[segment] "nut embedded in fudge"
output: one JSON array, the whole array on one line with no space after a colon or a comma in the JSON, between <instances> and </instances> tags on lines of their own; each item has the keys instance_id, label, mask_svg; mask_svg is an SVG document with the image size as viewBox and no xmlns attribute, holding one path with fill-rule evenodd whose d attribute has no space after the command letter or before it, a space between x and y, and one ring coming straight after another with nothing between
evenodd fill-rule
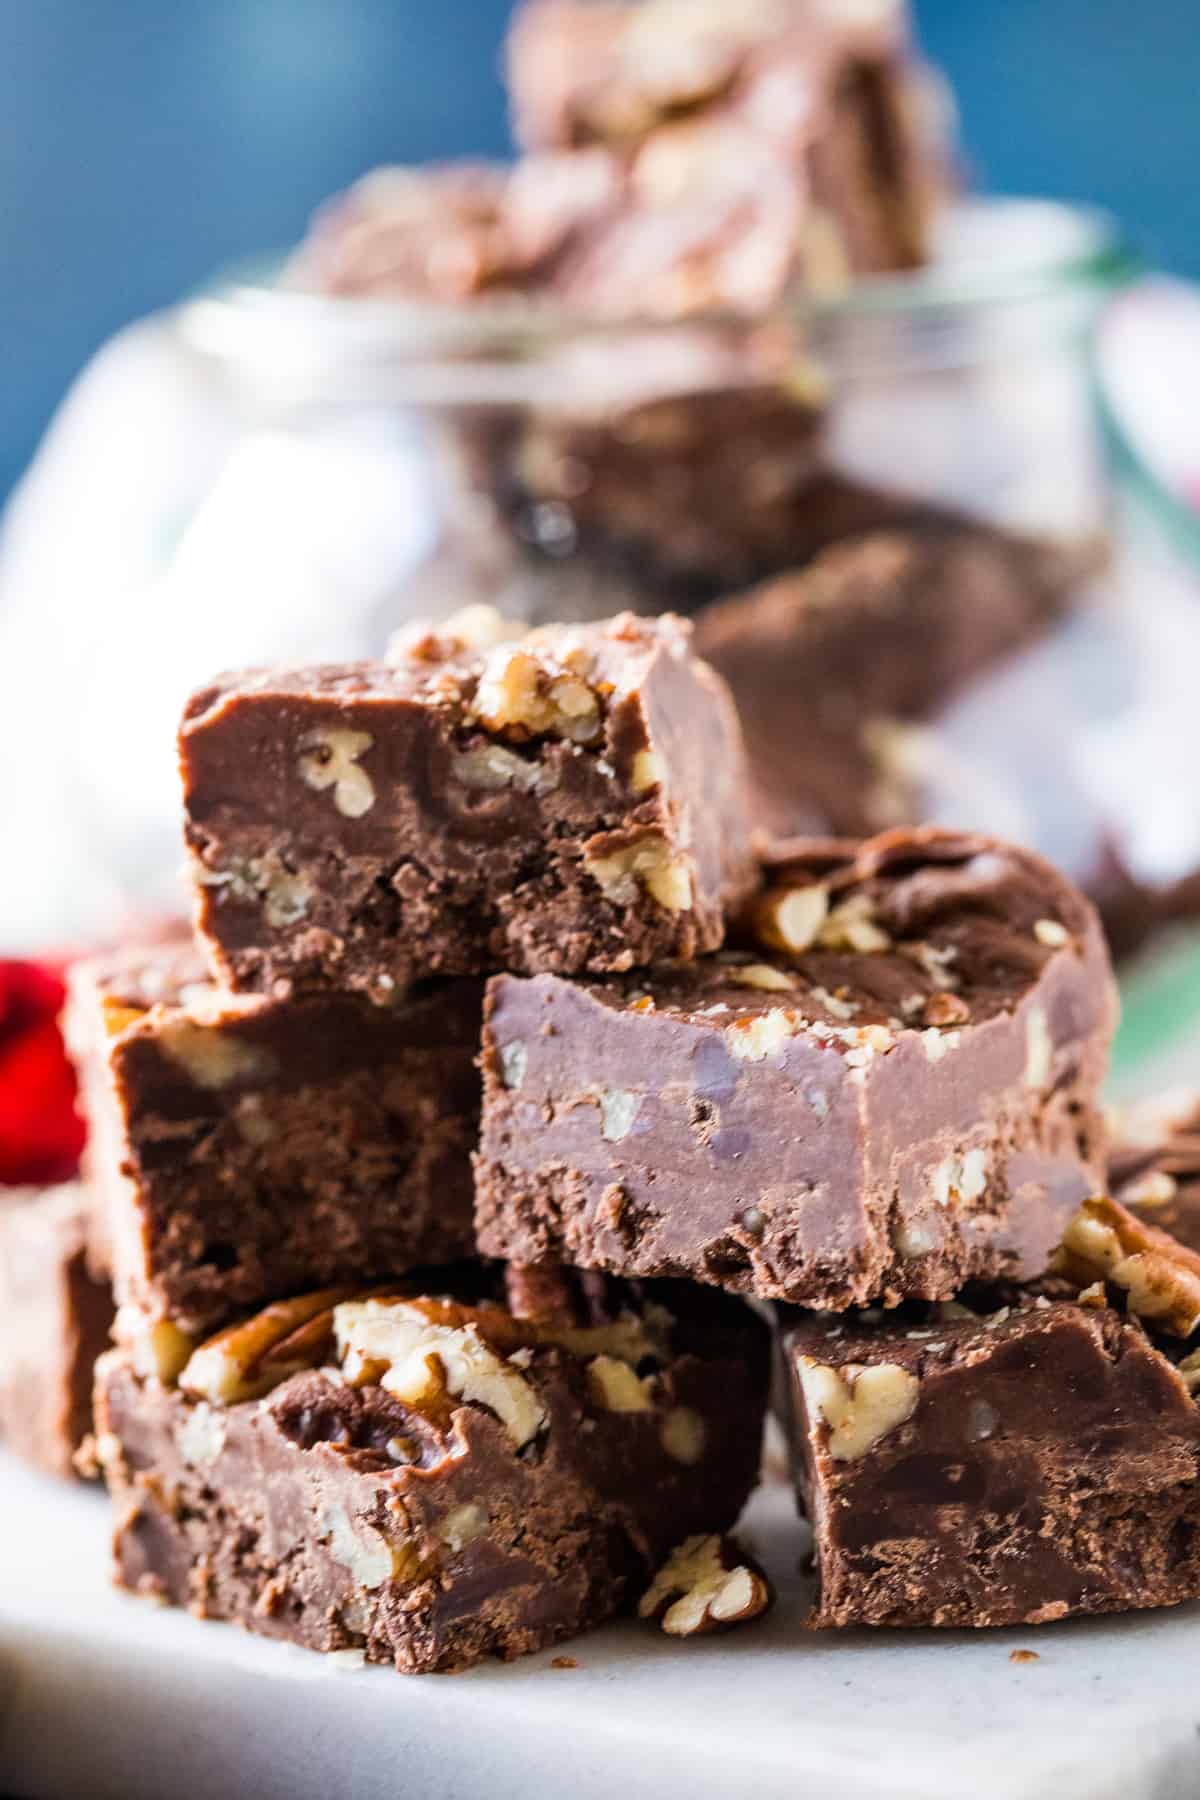
<instances>
[{"instance_id":1,"label":"nut embedded in fudge","mask_svg":"<svg viewBox=\"0 0 1200 1800\"><path fill-rule=\"evenodd\" d=\"M361 994L329 992L284 998L229 995L214 987L192 945L175 943L80 964L71 972L68 1029L93 1127L89 1164L118 1298L193 1331L308 1282L355 1280L473 1255L471 1153L477 1134L480 1083L475 1067L483 990L472 979L434 984L378 1004Z\"/></svg>"},{"instance_id":2,"label":"nut embedded in fudge","mask_svg":"<svg viewBox=\"0 0 1200 1800\"><path fill-rule=\"evenodd\" d=\"M93 1208L81 1185L73 1183L49 1189L0 1190L0 1439L21 1458L59 1476L73 1473L73 1459L91 1428L93 1372L96 1359L108 1346L114 1308L108 1283L94 1278L88 1267L88 1229Z\"/></svg>"},{"instance_id":3,"label":"nut embedded in fudge","mask_svg":"<svg viewBox=\"0 0 1200 1800\"><path fill-rule=\"evenodd\" d=\"M522 631L480 608L436 631L416 627L397 645L392 662L226 676L191 700L179 736L198 923L221 977L236 989L269 991L330 983L378 994L420 976L508 967L524 971L620 970L667 957L691 958L722 943L727 912L754 886L740 726L724 683L690 654L688 628L672 616L645 622L627 614L600 626Z\"/></svg>"},{"instance_id":4,"label":"nut embedded in fudge","mask_svg":"<svg viewBox=\"0 0 1200 1800\"><path fill-rule=\"evenodd\" d=\"M987 838L917 829L850 845L798 841L778 853L741 936L755 947L611 981L493 977L485 1006L483 1127L475 1180L480 1252L529 1263L545 1258L637 1276L683 1276L759 1296L831 1308L953 1296L968 1279L1040 1275L1071 1213L1103 1178L1099 1097L1116 1010L1110 968L1094 910L1041 859Z\"/></svg>"},{"instance_id":5,"label":"nut embedded in fudge","mask_svg":"<svg viewBox=\"0 0 1200 1800\"><path fill-rule=\"evenodd\" d=\"M632 1607L662 1561L684 1536L728 1531L756 1480L769 1363L766 1327L745 1306L722 1297L666 1287L643 1296L590 1282L555 1316L521 1321L467 1275L455 1298L417 1293L354 1297L336 1290L278 1304L163 1364L149 1340L136 1340L101 1361L97 1391L98 1446L115 1504L117 1581L123 1586L322 1651L356 1648L403 1671L453 1670L492 1654L509 1658L553 1643Z\"/></svg>"},{"instance_id":6,"label":"nut embedded in fudge","mask_svg":"<svg viewBox=\"0 0 1200 1800\"><path fill-rule=\"evenodd\" d=\"M1200 1598L1200 1355L1181 1356L1178 1342L1147 1334L1131 1301L1128 1314L1107 1302L1103 1287L1073 1294L1062 1282L1046 1290L1013 1289L888 1316L784 1314L781 1341L796 1481L812 1530L821 1593L812 1623L819 1626L996 1626L1052 1622L1072 1614L1133 1610Z\"/></svg>"}]
</instances>

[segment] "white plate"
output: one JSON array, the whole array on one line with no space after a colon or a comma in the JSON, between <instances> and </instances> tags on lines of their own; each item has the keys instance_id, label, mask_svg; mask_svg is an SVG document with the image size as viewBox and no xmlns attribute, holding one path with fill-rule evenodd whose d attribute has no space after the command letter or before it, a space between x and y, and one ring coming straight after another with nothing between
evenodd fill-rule
<instances>
[{"instance_id":1,"label":"white plate","mask_svg":"<svg viewBox=\"0 0 1200 1800\"><path fill-rule=\"evenodd\" d=\"M0 1457L0 1785L23 1800L241 1800L615 1800L775 1800L864 1800L1193 1800L1200 1791L1200 1608L1008 1632L809 1634L802 1629L806 1585L793 1573L803 1543L786 1487L763 1489L752 1505L745 1533L780 1582L780 1602L770 1620L729 1636L678 1644L629 1622L513 1664L487 1666L457 1677L406 1678L264 1641L113 1593L105 1581L107 1506L101 1494L46 1482ZM1038 1662L1012 1664L1016 1647L1037 1649ZM578 1668L553 1669L552 1654L575 1656Z\"/></svg>"}]
</instances>

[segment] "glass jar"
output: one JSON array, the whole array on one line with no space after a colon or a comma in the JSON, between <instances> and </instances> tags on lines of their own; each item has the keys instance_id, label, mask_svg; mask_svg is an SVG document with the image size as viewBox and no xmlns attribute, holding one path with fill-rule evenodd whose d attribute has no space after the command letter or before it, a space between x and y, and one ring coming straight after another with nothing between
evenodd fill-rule
<instances>
[{"instance_id":1,"label":"glass jar","mask_svg":"<svg viewBox=\"0 0 1200 1800\"><path fill-rule=\"evenodd\" d=\"M1129 273L1129 260L1102 217L1045 202L969 203L947 218L936 264L922 274L864 280L847 295L760 320L712 319L644 326L573 319L514 305L439 310L303 295L263 274L237 277L184 304L166 324L160 351L205 417L225 420L225 447L174 514L151 575L108 596L65 698L73 774L60 802L85 833L90 865L112 875L103 897L168 903L179 840L172 729L187 693L220 668L273 659L329 660L383 654L390 634L412 616L443 617L479 600L531 621L672 608L693 615L698 645L730 678L743 709L761 819L770 829L853 832L924 816L999 830L1039 846L1093 888L1124 945L1165 916L1181 881L1200 865L1197 821L1177 791L1148 832L1145 800L1122 777L1153 754L1163 668L1161 620L1200 648L1200 615L1177 561L1168 582L1146 580L1144 556L1113 547L1114 495L1095 415L1090 340L1102 302ZM99 898L73 909L90 928Z\"/></svg>"},{"instance_id":2,"label":"glass jar","mask_svg":"<svg viewBox=\"0 0 1200 1800\"><path fill-rule=\"evenodd\" d=\"M691 611L809 559L831 541L951 512L1065 543L1092 542L1107 526L1108 499L1092 412L1087 344L1098 306L1129 267L1102 218L1049 203L966 204L946 218L936 266L923 274L863 280L845 296L752 322L730 317L638 326L582 321L516 303L446 309L329 299L252 281L234 281L181 309L182 339L208 360L253 433L325 448L330 476L359 453L382 470L393 530L374 520L372 575L353 567L348 601L388 625L416 608L441 613L478 594L518 617L601 616L620 604ZM333 479L326 514L337 515L346 485Z\"/></svg>"}]
</instances>

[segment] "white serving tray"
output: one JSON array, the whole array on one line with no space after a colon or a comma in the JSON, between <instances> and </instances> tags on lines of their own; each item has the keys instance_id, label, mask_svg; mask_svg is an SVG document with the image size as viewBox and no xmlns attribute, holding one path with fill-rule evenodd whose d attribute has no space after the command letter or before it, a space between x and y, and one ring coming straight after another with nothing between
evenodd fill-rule
<instances>
[{"instance_id":1,"label":"white serving tray","mask_svg":"<svg viewBox=\"0 0 1200 1800\"><path fill-rule=\"evenodd\" d=\"M726 1637L679 1643L629 1622L513 1664L487 1666L459 1676L409 1678L265 1641L114 1593L106 1583L108 1509L102 1493L51 1483L0 1455L0 1793L26 1800L515 1800L776 1800L1194 1800L1200 1793L1200 1608L1007 1632L810 1634L801 1629L808 1587L795 1571L804 1543L786 1486L765 1487L751 1505L744 1533L776 1578L781 1597L772 1618ZM1039 1661L1013 1664L1013 1648L1036 1648ZM554 1669L553 1654L575 1656L577 1668Z\"/></svg>"}]
</instances>

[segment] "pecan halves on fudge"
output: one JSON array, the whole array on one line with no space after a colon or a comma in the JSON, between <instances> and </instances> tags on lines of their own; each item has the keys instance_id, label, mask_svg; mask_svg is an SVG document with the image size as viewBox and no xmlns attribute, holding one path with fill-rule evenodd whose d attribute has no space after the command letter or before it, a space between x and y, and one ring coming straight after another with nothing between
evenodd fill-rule
<instances>
[{"instance_id":1,"label":"pecan halves on fudge","mask_svg":"<svg viewBox=\"0 0 1200 1800\"><path fill-rule=\"evenodd\" d=\"M502 966L531 971L617 970L666 957L693 957L722 943L726 915L754 886L740 728L724 683L690 654L687 627L672 617L643 622L627 614L597 627L544 627L525 634L480 608L437 631L416 628L398 642L391 662L228 676L192 699L179 734L198 923L220 975L234 988L273 991L325 983L380 994L423 974L472 972Z\"/></svg>"},{"instance_id":2,"label":"pecan halves on fudge","mask_svg":"<svg viewBox=\"0 0 1200 1800\"><path fill-rule=\"evenodd\" d=\"M1104 1195L1088 1198L1064 1231L1063 1240L1050 1265L1051 1272L1074 1283L1088 1302L1102 1303L1110 1286L1122 1293L1128 1313L1175 1337L1189 1337L1200 1324L1200 1253L1112 1199Z\"/></svg>"},{"instance_id":3,"label":"pecan halves on fudge","mask_svg":"<svg viewBox=\"0 0 1200 1800\"><path fill-rule=\"evenodd\" d=\"M70 1476L75 1457L91 1428L93 1371L96 1359L108 1345L114 1309L109 1284L91 1273L88 1258L88 1238L92 1209L90 1198L77 1182L48 1189L0 1189L0 1438L16 1455L54 1475Z\"/></svg>"},{"instance_id":4,"label":"pecan halves on fudge","mask_svg":"<svg viewBox=\"0 0 1200 1800\"><path fill-rule=\"evenodd\" d=\"M199 953L187 944L133 951L79 965L72 971L67 1034L81 1066L93 1137L89 1163L118 1299L189 1329L200 1329L305 1282L353 1280L473 1255L471 1153L477 1134L480 1087L476 1066L482 995L478 981L450 981L374 1002L363 994L329 992L288 997L230 995L212 986Z\"/></svg>"},{"instance_id":5,"label":"pecan halves on fudge","mask_svg":"<svg viewBox=\"0 0 1200 1800\"><path fill-rule=\"evenodd\" d=\"M686 1292L615 1301L608 1324L521 1321L477 1289L464 1297L400 1292L357 1299L329 1291L278 1304L164 1366L137 1340L103 1358L98 1376L98 1446L115 1504L117 1583L317 1650L356 1649L405 1671L455 1670L488 1655L516 1656L590 1627L633 1604L678 1538L729 1530L756 1478L768 1368L765 1326L736 1301L701 1307Z\"/></svg>"},{"instance_id":6,"label":"pecan halves on fudge","mask_svg":"<svg viewBox=\"0 0 1200 1800\"><path fill-rule=\"evenodd\" d=\"M1155 1341L1133 1317L1105 1304L1022 1288L887 1316L784 1314L781 1345L799 1500L812 1525L819 1584L816 1626L995 1626L1048 1623L1069 1615L1171 1605L1200 1597L1200 1419L1193 1394L1200 1377L1166 1340Z\"/></svg>"},{"instance_id":7,"label":"pecan halves on fudge","mask_svg":"<svg viewBox=\"0 0 1200 1800\"><path fill-rule=\"evenodd\" d=\"M480 1250L530 1264L546 1259L640 1276L678 1275L763 1297L836 1308L907 1297L950 1298L970 1278L1040 1275L1072 1212L1103 1183L1099 1096L1116 1009L1112 978L1096 915L1075 889L1039 858L991 839L920 829L849 845L800 841L776 854L732 950L685 967L658 967L617 980L493 977L485 1006L483 1127L475 1177Z\"/></svg>"}]
</instances>

